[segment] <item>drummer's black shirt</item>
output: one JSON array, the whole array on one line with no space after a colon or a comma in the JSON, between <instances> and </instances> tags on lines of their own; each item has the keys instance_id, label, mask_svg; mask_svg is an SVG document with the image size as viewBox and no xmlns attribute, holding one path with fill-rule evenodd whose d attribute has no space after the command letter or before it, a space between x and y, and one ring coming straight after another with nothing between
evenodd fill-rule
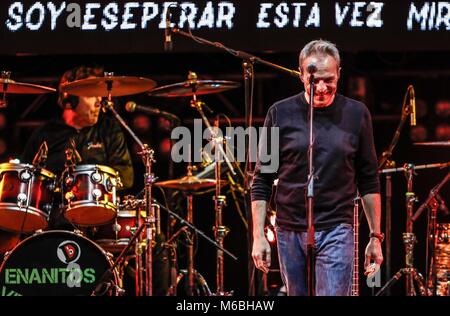
<instances>
[{"instance_id":1,"label":"drummer's black shirt","mask_svg":"<svg viewBox=\"0 0 450 316\"><path fill-rule=\"evenodd\" d=\"M119 172L120 179L123 185L122 189L127 189L132 187L134 179L134 174L131 157L126 144L125 136L120 127L113 117L102 113L99 118L98 123L90 127L86 127L78 130L68 125L61 119L51 120L35 131L30 138L27 143L21 158L21 162L31 164L42 143L46 140L48 148L48 156L44 168L52 172L59 177L65 168L66 162L66 149L70 147L70 139L73 138L82 160L79 165L95 164L104 165L112 168ZM71 229L72 225L63 217L63 211L60 204L59 195L55 194L54 208L50 215L49 222L49 229Z\"/></svg>"},{"instance_id":2,"label":"drummer's black shirt","mask_svg":"<svg viewBox=\"0 0 450 316\"><path fill-rule=\"evenodd\" d=\"M73 138L82 160L79 164L98 164L107 166L115 169L119 173L124 189L132 187L134 178L133 167L129 151L127 147L125 137L118 123L110 116L103 114L95 126L87 127L78 130L68 125L61 119L54 120L50 121L34 132L26 144L25 149L21 158L21 162L31 164L43 141L46 141L48 146L48 155L44 168L58 175L64 170L66 162L66 156L65 152L69 145L70 139Z\"/></svg>"},{"instance_id":3,"label":"drummer's black shirt","mask_svg":"<svg viewBox=\"0 0 450 316\"><path fill-rule=\"evenodd\" d=\"M372 193L379 193L379 181L377 171L377 164L370 113L364 104L336 93L333 103L327 107L314 109L314 167L316 179L314 185L314 221L316 230L323 230L343 223L353 224L353 200L358 189L361 195ZM278 178L274 199L277 216L277 225L285 229L299 231L306 230L305 186L308 174L308 160L307 150L309 141L308 116L308 106L303 92L276 103L268 110L264 126L279 128L279 167L275 170L263 170L264 166L259 159L256 165L251 194L252 201L261 200L269 201L274 179ZM269 152L265 148L266 141L261 139L260 149Z\"/></svg>"}]
</instances>

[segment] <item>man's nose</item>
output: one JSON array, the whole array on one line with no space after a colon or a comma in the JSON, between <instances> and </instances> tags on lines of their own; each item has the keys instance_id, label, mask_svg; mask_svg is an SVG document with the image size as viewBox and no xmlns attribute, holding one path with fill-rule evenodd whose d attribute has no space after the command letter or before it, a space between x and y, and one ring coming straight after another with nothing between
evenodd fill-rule
<instances>
[{"instance_id":1,"label":"man's nose","mask_svg":"<svg viewBox=\"0 0 450 316\"><path fill-rule=\"evenodd\" d=\"M320 80L316 85L316 91L319 92L325 92L327 88L325 82L322 80Z\"/></svg>"}]
</instances>

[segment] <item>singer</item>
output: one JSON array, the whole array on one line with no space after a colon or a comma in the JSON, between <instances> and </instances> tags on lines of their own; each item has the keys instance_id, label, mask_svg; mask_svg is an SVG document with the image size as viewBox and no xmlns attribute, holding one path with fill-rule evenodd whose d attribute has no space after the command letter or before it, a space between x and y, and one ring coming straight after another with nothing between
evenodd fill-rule
<instances>
[{"instance_id":1,"label":"singer","mask_svg":"<svg viewBox=\"0 0 450 316\"><path fill-rule=\"evenodd\" d=\"M125 136L114 118L109 113L101 113L101 97L95 96L84 96L78 97L59 93L58 105L62 110L62 115L48 122L33 133L26 145L21 158L21 162L31 163L42 142L46 141L48 145L48 152L44 167L59 176L64 169L66 162L66 149L74 151L81 159L81 164L97 164L109 166L118 171L123 185L124 190L133 186L134 173L130 154L126 144ZM103 76L103 69L99 67L92 67L80 66L64 73L60 80L59 89L65 83L87 78ZM51 212L49 224L49 229L67 228L67 223L59 212ZM48 112L54 112L50 108ZM71 143L72 138L75 143ZM52 217L55 213L59 214Z\"/></svg>"},{"instance_id":2,"label":"singer","mask_svg":"<svg viewBox=\"0 0 450 316\"><path fill-rule=\"evenodd\" d=\"M341 70L339 52L334 44L323 40L315 40L305 45L299 56L300 79L304 85L305 91L276 103L269 108L264 124L265 128L275 127L279 129L279 166L277 170L272 170L257 160L251 193L253 225L253 244L252 255L255 267L267 273L271 262L271 250L264 233L264 224L273 181L278 178L275 200L276 210L276 233L281 274L289 296L307 295L306 212L306 187L308 172L308 114L311 70L314 72L314 173L315 179L314 186L315 264L316 296L343 296L351 293L354 250L353 223L353 202L358 190L362 197L370 230L369 240L365 253L365 267L367 272L371 263L381 264L383 260L381 245L383 238L380 228L381 209L379 180L377 173L377 164L370 113L364 104L336 93ZM261 141L259 146L269 146L271 140L269 135ZM260 148L264 153L269 151Z\"/></svg>"}]
</instances>

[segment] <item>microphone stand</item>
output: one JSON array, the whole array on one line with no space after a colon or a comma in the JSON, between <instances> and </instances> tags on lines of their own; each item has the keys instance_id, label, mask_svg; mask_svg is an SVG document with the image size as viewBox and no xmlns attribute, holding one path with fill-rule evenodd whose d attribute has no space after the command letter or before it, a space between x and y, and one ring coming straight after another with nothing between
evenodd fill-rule
<instances>
[{"instance_id":1,"label":"microphone stand","mask_svg":"<svg viewBox=\"0 0 450 316\"><path fill-rule=\"evenodd\" d=\"M385 246L386 250L385 259L386 270L385 275L387 281L391 278L391 238L392 216L391 199L392 201L392 179L390 173L386 173L385 182L385 211L386 215L385 226ZM412 112L412 105L406 105L407 96L410 90L409 86L407 92L404 96L401 119L387 150L383 152L379 159L378 168L378 172L380 172L385 168L395 168L395 161L390 160L399 139L401 131L403 128L408 115ZM387 289L386 294L390 295L390 289Z\"/></svg>"},{"instance_id":2,"label":"microphone stand","mask_svg":"<svg viewBox=\"0 0 450 316\"><path fill-rule=\"evenodd\" d=\"M262 64L274 69L288 74L296 78L300 78L300 72L275 64L256 56L243 51L232 49L219 42L213 42L201 37L194 36L190 29L186 32L175 27L171 29L172 34L178 34L188 38L200 44L217 48L226 52L242 60L242 64L244 77L246 116L249 116L246 120L246 128L251 131L252 127L253 99L253 89L254 67L256 63ZM249 295L254 297L255 293L254 279L253 277L255 269L251 254L253 241L252 233L251 206L249 194L245 194L246 198L244 203L248 220L247 238L248 246L247 252L248 258L248 273ZM252 185L253 171L252 161L254 153L251 151L252 146L250 132L249 135L249 142L244 173L245 174L244 187L245 193L249 193Z\"/></svg>"},{"instance_id":3,"label":"microphone stand","mask_svg":"<svg viewBox=\"0 0 450 316\"><path fill-rule=\"evenodd\" d=\"M153 278L152 271L153 261L152 248L156 226L155 224L157 220L155 214L152 203L152 186L156 179L152 171L152 165L155 161L153 156L154 152L147 144L142 143L138 137L121 117L114 108L112 100L112 81L106 81L108 94L106 100L102 102L103 108L111 111L117 120L127 131L140 147L139 155L141 155L143 163L145 167L144 182L144 191L146 216L144 224L146 228L145 259L145 288L144 290L145 296L153 296ZM139 262L138 257L139 259L140 254L138 250L140 243L136 248L136 261ZM139 278L141 267L136 270L136 277ZM143 294L142 288L136 291L139 296ZM112 76L112 73L105 73L105 76ZM141 279L139 284L142 284Z\"/></svg>"},{"instance_id":4,"label":"microphone stand","mask_svg":"<svg viewBox=\"0 0 450 316\"><path fill-rule=\"evenodd\" d=\"M313 162L314 144L314 132L313 128L314 118L314 74L311 72L309 81L310 86L309 115L308 114L309 126L309 136L308 159L308 170L309 170L307 186L307 206L306 210L307 220L307 264L308 286L308 296L315 296L315 251L314 228L314 166Z\"/></svg>"}]
</instances>

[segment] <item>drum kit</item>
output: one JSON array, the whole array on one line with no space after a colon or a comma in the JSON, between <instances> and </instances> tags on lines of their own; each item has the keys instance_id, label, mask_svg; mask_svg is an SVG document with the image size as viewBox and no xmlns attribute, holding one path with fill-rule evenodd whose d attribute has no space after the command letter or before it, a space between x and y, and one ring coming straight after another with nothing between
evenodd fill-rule
<instances>
[{"instance_id":1,"label":"drum kit","mask_svg":"<svg viewBox=\"0 0 450 316\"><path fill-rule=\"evenodd\" d=\"M198 96L226 91L238 87L239 83L222 80L198 80L197 75L191 71L186 81L156 88L156 82L149 78L118 76L106 72L104 77L83 79L68 83L60 89L75 96L94 95L105 97L102 105L105 110L109 110L140 147L140 153L145 169L143 199L128 195L121 201L118 193L121 187L121 180L118 172L109 166L98 164L78 164L79 159L74 158L71 165L59 176L37 162L27 164L14 161L0 164L0 229L7 236L3 242L0 235L0 254L5 254L0 269L0 295L124 295L124 275L130 259L134 259L133 277L135 282L134 291L137 296L154 295L154 260L163 250L168 250L170 269L168 285L160 295L177 295L183 277L186 296L209 295L225 296L232 294L224 290L224 254L237 258L222 246L230 229L222 224L222 212L227 200L220 190L228 182L222 179L221 161L225 160L230 174L242 173L238 165L225 154L227 143L215 133L203 110L205 105ZM142 143L114 108L112 97L144 93L158 97L191 97L190 106L196 109L206 126L211 132L211 140L214 145L214 162L196 175L192 174L193 168L189 162L186 177L157 182L152 172L153 152L147 144ZM389 174L401 171L409 175L409 181L407 202L408 216L407 231L404 235L407 267L403 269L382 289L380 295L404 273L407 278L408 286L412 286L412 277L420 281L421 275L416 273L412 262L415 237L412 231L412 221L419 216L424 207L436 210L436 194L449 177L430 193L430 197L413 217L412 207L415 197L412 191L412 176L415 170L449 166L441 164L382 169L381 173ZM450 270L450 224L434 222L431 232L433 239L433 259L428 288L434 288L435 295L449 295L448 283ZM194 236L200 236L216 247L216 291L212 292L201 274L194 268ZM215 217L214 240L194 226L193 197L197 191L215 189L214 199ZM41 94L55 92L53 88L13 81L8 72L2 72L0 91L3 95L0 106L7 106L6 94ZM183 192L187 199L185 219L153 199L152 186ZM160 232L160 214L162 208L183 226L168 238L156 253L157 236ZM61 196L63 216L78 229L71 231L49 229L49 219L57 195ZM186 269L179 269L175 245L178 237L182 234L186 235L187 264ZM450 141L415 143L419 146L450 146ZM203 174L211 175L213 169L214 178L204 178ZM22 234L29 236L21 240L16 237ZM42 157L48 153L43 145ZM421 281L419 288L426 287Z\"/></svg>"},{"instance_id":2,"label":"drum kit","mask_svg":"<svg viewBox=\"0 0 450 316\"><path fill-rule=\"evenodd\" d=\"M188 296L199 295L228 295L223 289L223 257L224 253L236 260L235 256L223 248L223 240L229 229L222 225L221 211L226 201L220 190L227 182L221 179L220 166L215 178L198 178L192 174L192 167L189 162L187 175L178 179L158 182L152 172L153 150L146 144L142 143L114 108L112 98L146 92L155 96L170 97L192 96L198 110L205 104L197 100L197 95L217 93L238 87L239 83L217 80L197 80L193 72L187 81L154 89L157 83L149 78L121 76L105 73L104 77L83 79L68 83L61 87L62 92L77 96L94 95L104 97L102 105L106 111L111 111L117 120L138 144L145 168L143 199L127 195L122 201L118 194L122 185L119 173L109 166L98 164L81 164L73 151L67 157L66 168L60 176L45 168L45 160L48 153L45 141L39 150L40 161L27 164L14 160L0 164L0 231L15 237L7 242L0 242L0 255L5 254L0 267L0 295L124 295L123 281L125 268L132 257L135 261L134 272L135 294L139 296L154 296L154 258L164 249L175 249L174 244L182 233L187 236L187 268L178 270L176 251L169 251L170 277L168 289L155 295L177 295L180 280L185 276L185 292ZM217 216L213 240L193 225L193 192L216 188L215 203ZM217 248L217 293L212 293L204 279L194 266L194 236L201 236ZM184 192L187 197L187 214L185 218L158 203L152 196L152 186ZM34 94L56 92L53 88L18 82L9 79L10 73L3 72L1 81L2 105L6 106L7 93ZM160 211L161 207L183 226L180 230L168 238L155 254L157 237L160 233ZM49 226L50 214L55 207L55 200L62 201L59 206L64 216L76 229L72 231L52 230ZM223 151L222 145L217 142L217 147Z\"/></svg>"}]
</instances>

